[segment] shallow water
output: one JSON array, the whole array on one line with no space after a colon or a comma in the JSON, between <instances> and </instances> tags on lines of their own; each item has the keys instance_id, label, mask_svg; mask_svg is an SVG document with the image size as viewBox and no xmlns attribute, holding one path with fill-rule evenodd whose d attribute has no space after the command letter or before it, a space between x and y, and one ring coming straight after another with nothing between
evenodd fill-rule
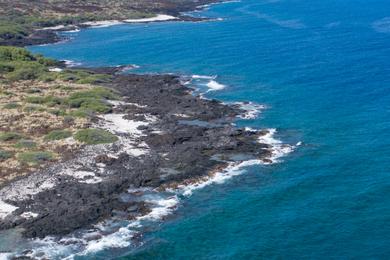
<instances>
[{"instance_id":1,"label":"shallow water","mask_svg":"<svg viewBox=\"0 0 390 260\"><path fill-rule=\"evenodd\" d=\"M108 250L95 255L102 258L121 255L126 259L235 259L239 258L304 259L338 258L345 259L385 259L390 257L390 203L388 196L390 189L390 16L390 6L387 0L364 1L360 0L316 0L312 1L296 0L245 0L213 6L202 14L212 17L222 17L223 21L196 23L172 22L153 24L122 25L104 28L83 30L72 34L73 40L66 43L32 47L33 51L43 53L54 58L72 60L90 66L136 64L142 66L135 72L162 72L216 76L210 79L226 86L207 92L208 97L219 98L227 102L252 101L268 106L257 119L241 123L254 128L269 127L278 129L278 137L289 143L303 142L299 149L276 165L250 167L246 173L228 180L223 184L209 186L195 192L180 206L176 214L143 236L143 247L129 247L124 250Z\"/></svg>"}]
</instances>

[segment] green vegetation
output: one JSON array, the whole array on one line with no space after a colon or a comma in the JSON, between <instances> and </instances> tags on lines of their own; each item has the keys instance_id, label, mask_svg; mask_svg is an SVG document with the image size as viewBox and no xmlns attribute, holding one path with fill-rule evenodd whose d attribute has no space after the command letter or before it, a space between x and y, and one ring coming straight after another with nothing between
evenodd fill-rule
<instances>
[{"instance_id":1,"label":"green vegetation","mask_svg":"<svg viewBox=\"0 0 390 260\"><path fill-rule=\"evenodd\" d=\"M3 161L8 159L12 157L13 157L13 153L8 151L2 150L0 150L0 161Z\"/></svg>"},{"instance_id":2,"label":"green vegetation","mask_svg":"<svg viewBox=\"0 0 390 260\"><path fill-rule=\"evenodd\" d=\"M91 111L80 108L81 109L74 110L69 113L72 116L81 118L92 117L94 113Z\"/></svg>"},{"instance_id":3,"label":"green vegetation","mask_svg":"<svg viewBox=\"0 0 390 260\"><path fill-rule=\"evenodd\" d=\"M54 130L47 134L44 139L48 141L57 140L59 140L67 138L71 136L73 134L70 131L66 130Z\"/></svg>"},{"instance_id":4,"label":"green vegetation","mask_svg":"<svg viewBox=\"0 0 390 260\"><path fill-rule=\"evenodd\" d=\"M69 100L69 104L71 108L81 108L81 111L86 112L84 113L93 112L106 113L111 111L112 109L110 105L106 102L103 100L96 99L92 98L79 98L81 99Z\"/></svg>"},{"instance_id":5,"label":"green vegetation","mask_svg":"<svg viewBox=\"0 0 390 260\"><path fill-rule=\"evenodd\" d=\"M25 101L28 103L37 104L41 104L45 103L45 98L41 96L28 96L30 97L26 97Z\"/></svg>"},{"instance_id":6,"label":"green vegetation","mask_svg":"<svg viewBox=\"0 0 390 260\"><path fill-rule=\"evenodd\" d=\"M20 107L21 107L21 105L17 103L13 102L9 103L8 103L2 107L5 109L16 109Z\"/></svg>"},{"instance_id":7,"label":"green vegetation","mask_svg":"<svg viewBox=\"0 0 390 260\"><path fill-rule=\"evenodd\" d=\"M82 129L84 130L79 130L75 135L75 139L81 142L92 145L93 144L99 144L110 143L114 142L118 140L118 137L114 135L107 131L100 129Z\"/></svg>"},{"instance_id":8,"label":"green vegetation","mask_svg":"<svg viewBox=\"0 0 390 260\"><path fill-rule=\"evenodd\" d=\"M107 88L101 87L96 87L92 89L84 91L77 92L71 95L69 99L87 98L106 99L114 100L119 98L119 97L114 91Z\"/></svg>"},{"instance_id":9,"label":"green vegetation","mask_svg":"<svg viewBox=\"0 0 390 260\"><path fill-rule=\"evenodd\" d=\"M35 148L37 145L34 141L30 140L21 139L23 140L19 140L15 145L15 148L21 149L22 148L26 148L28 149Z\"/></svg>"},{"instance_id":10,"label":"green vegetation","mask_svg":"<svg viewBox=\"0 0 390 260\"><path fill-rule=\"evenodd\" d=\"M27 113L40 112L44 112L46 109L44 107L40 106L27 106L25 107L24 107L23 111Z\"/></svg>"},{"instance_id":11,"label":"green vegetation","mask_svg":"<svg viewBox=\"0 0 390 260\"><path fill-rule=\"evenodd\" d=\"M68 98L67 102L71 108L77 108L81 109L76 112L75 116L86 116L94 112L103 113L109 113L112 109L111 105L105 100L112 99L118 99L118 95L116 95L112 90L105 88L101 87L97 87L87 91L82 91L74 93Z\"/></svg>"},{"instance_id":12,"label":"green vegetation","mask_svg":"<svg viewBox=\"0 0 390 260\"><path fill-rule=\"evenodd\" d=\"M62 109L52 109L47 111L49 112L49 113L54 115L57 116L64 116L66 115L66 111Z\"/></svg>"},{"instance_id":13,"label":"green vegetation","mask_svg":"<svg viewBox=\"0 0 390 260\"><path fill-rule=\"evenodd\" d=\"M50 152L46 152L38 151L36 152L28 152L20 153L18 156L19 161L23 163L33 164L37 164L50 161L54 159L54 154Z\"/></svg>"},{"instance_id":14,"label":"green vegetation","mask_svg":"<svg viewBox=\"0 0 390 260\"><path fill-rule=\"evenodd\" d=\"M15 132L1 132L0 135L0 141L4 142L15 141L22 139L24 137L20 134Z\"/></svg>"},{"instance_id":15,"label":"green vegetation","mask_svg":"<svg viewBox=\"0 0 390 260\"><path fill-rule=\"evenodd\" d=\"M58 64L58 62L44 57L40 55L33 55L28 51L22 48L13 47L5 46L0 46L0 74L10 81L27 80L36 79L48 73L48 66L53 66Z\"/></svg>"},{"instance_id":16,"label":"green vegetation","mask_svg":"<svg viewBox=\"0 0 390 260\"><path fill-rule=\"evenodd\" d=\"M1 40L5 40L20 39L27 36L28 34L28 29L25 27L20 25L12 24L7 22L1 21L0 24L0 38Z\"/></svg>"},{"instance_id":17,"label":"green vegetation","mask_svg":"<svg viewBox=\"0 0 390 260\"><path fill-rule=\"evenodd\" d=\"M70 81L75 83L84 84L90 84L107 82L107 81L112 77L106 74L97 74L89 71L81 70L72 70L68 69L63 71L58 74L58 79L60 79L66 81Z\"/></svg>"},{"instance_id":18,"label":"green vegetation","mask_svg":"<svg viewBox=\"0 0 390 260\"><path fill-rule=\"evenodd\" d=\"M3 76L7 80L11 82L21 80L33 80L38 79L45 82L55 81L56 79L81 84L90 84L107 82L112 76L105 74L100 74L89 71L72 69L74 70L67 69L61 72L50 72L48 67L55 66L60 66L60 62L46 58L39 54L35 55L25 49L16 47L4 46L0 46L0 76ZM30 93L40 93L39 89L36 88L32 88Z\"/></svg>"},{"instance_id":19,"label":"green vegetation","mask_svg":"<svg viewBox=\"0 0 390 260\"><path fill-rule=\"evenodd\" d=\"M59 97L51 96L29 96L24 100L28 103L37 104L45 104L50 107L52 106L59 105L63 104L65 100Z\"/></svg>"}]
</instances>

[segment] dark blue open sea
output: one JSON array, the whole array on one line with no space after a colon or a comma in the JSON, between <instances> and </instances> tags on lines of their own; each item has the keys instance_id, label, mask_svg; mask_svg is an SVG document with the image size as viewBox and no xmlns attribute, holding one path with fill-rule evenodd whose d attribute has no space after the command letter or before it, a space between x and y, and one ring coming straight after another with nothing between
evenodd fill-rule
<instances>
[{"instance_id":1,"label":"dark blue open sea","mask_svg":"<svg viewBox=\"0 0 390 260\"><path fill-rule=\"evenodd\" d=\"M51 57L79 62L86 66L136 64L141 67L133 72L172 73L187 75L215 75L217 82L226 86L222 90L208 92L207 96L228 101L249 101L265 104L266 108L257 119L239 122L242 126L277 128L277 138L290 143L302 142L301 146L274 165L248 167L244 173L219 184L208 186L183 199L176 212L144 235L142 246L117 249L108 249L80 258L87 259L118 257L125 259L390 259L390 1L386 0L244 0L214 5L198 15L220 18L224 20L196 23L186 22L122 25L103 28L92 28L69 34L73 39L65 43L29 48Z\"/></svg>"}]
</instances>

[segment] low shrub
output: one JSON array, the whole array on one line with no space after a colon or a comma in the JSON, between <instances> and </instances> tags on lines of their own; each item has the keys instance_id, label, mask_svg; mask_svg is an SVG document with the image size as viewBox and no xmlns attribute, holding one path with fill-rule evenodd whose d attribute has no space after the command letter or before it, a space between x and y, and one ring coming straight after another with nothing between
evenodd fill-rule
<instances>
[{"instance_id":1,"label":"low shrub","mask_svg":"<svg viewBox=\"0 0 390 260\"><path fill-rule=\"evenodd\" d=\"M57 140L59 140L67 138L73 135L72 134L70 131L66 130L54 130L52 131L46 135L44 139L48 141Z\"/></svg>"},{"instance_id":2,"label":"low shrub","mask_svg":"<svg viewBox=\"0 0 390 260\"><path fill-rule=\"evenodd\" d=\"M35 104L41 104L45 103L45 98L41 96L29 96L25 98L25 102Z\"/></svg>"},{"instance_id":3,"label":"low shrub","mask_svg":"<svg viewBox=\"0 0 390 260\"><path fill-rule=\"evenodd\" d=\"M107 82L111 77L110 75L104 74L97 74L89 71L81 70L71 70L67 69L69 70L65 70L58 74L58 78L65 81L69 81L81 84L90 84Z\"/></svg>"},{"instance_id":4,"label":"low shrub","mask_svg":"<svg viewBox=\"0 0 390 260\"><path fill-rule=\"evenodd\" d=\"M8 159L12 157L13 157L13 153L8 151L2 150L0 150L0 161L3 161Z\"/></svg>"},{"instance_id":5,"label":"low shrub","mask_svg":"<svg viewBox=\"0 0 390 260\"><path fill-rule=\"evenodd\" d=\"M36 151L38 152L28 152L20 153L18 156L18 160L23 163L33 164L37 164L50 161L54 159L54 154L50 152L40 151Z\"/></svg>"},{"instance_id":6,"label":"low shrub","mask_svg":"<svg viewBox=\"0 0 390 260\"><path fill-rule=\"evenodd\" d=\"M21 139L24 137L20 134L15 132L4 132L0 133L0 141L8 142L9 141L16 141Z\"/></svg>"},{"instance_id":7,"label":"low shrub","mask_svg":"<svg viewBox=\"0 0 390 260\"><path fill-rule=\"evenodd\" d=\"M100 129L82 129L84 130L79 130L75 135L75 139L81 142L92 145L93 144L97 144L112 143L118 140L118 137L111 133L107 131Z\"/></svg>"},{"instance_id":8,"label":"low shrub","mask_svg":"<svg viewBox=\"0 0 390 260\"><path fill-rule=\"evenodd\" d=\"M66 115L66 111L61 109L52 109L48 111L49 113L54 115L57 116L64 116Z\"/></svg>"},{"instance_id":9,"label":"low shrub","mask_svg":"<svg viewBox=\"0 0 390 260\"><path fill-rule=\"evenodd\" d=\"M27 148L29 149L34 148L38 145L33 141L31 140L21 139L23 140L19 140L15 145L15 148L19 148L19 149L23 148Z\"/></svg>"},{"instance_id":10,"label":"low shrub","mask_svg":"<svg viewBox=\"0 0 390 260\"><path fill-rule=\"evenodd\" d=\"M82 91L74 93L69 97L70 100L74 99L87 98L102 99L115 100L119 98L119 97L114 91L107 88L101 87L96 87L90 90Z\"/></svg>"},{"instance_id":11,"label":"low shrub","mask_svg":"<svg viewBox=\"0 0 390 260\"><path fill-rule=\"evenodd\" d=\"M12 102L10 103L9 103L3 106L4 109L16 109L20 107L21 105L17 103L13 102Z\"/></svg>"},{"instance_id":12,"label":"low shrub","mask_svg":"<svg viewBox=\"0 0 390 260\"><path fill-rule=\"evenodd\" d=\"M49 106L53 106L62 104L64 101L64 99L59 97L53 96L29 96L25 98L25 100L27 103L38 104L45 104Z\"/></svg>"},{"instance_id":13,"label":"low shrub","mask_svg":"<svg viewBox=\"0 0 390 260\"><path fill-rule=\"evenodd\" d=\"M81 118L92 117L94 113L92 112L94 111L91 111L80 108L81 109L74 110L70 112L69 113L70 116L77 117Z\"/></svg>"},{"instance_id":14,"label":"low shrub","mask_svg":"<svg viewBox=\"0 0 390 260\"><path fill-rule=\"evenodd\" d=\"M111 111L112 109L111 105L104 101L104 100L92 98L79 98L77 99L70 99L68 102L69 106L73 108L81 108L88 111L102 113L107 113Z\"/></svg>"},{"instance_id":15,"label":"low shrub","mask_svg":"<svg viewBox=\"0 0 390 260\"><path fill-rule=\"evenodd\" d=\"M23 111L27 113L40 112L44 112L45 110L45 108L40 106L27 106L25 107L24 107Z\"/></svg>"}]
</instances>

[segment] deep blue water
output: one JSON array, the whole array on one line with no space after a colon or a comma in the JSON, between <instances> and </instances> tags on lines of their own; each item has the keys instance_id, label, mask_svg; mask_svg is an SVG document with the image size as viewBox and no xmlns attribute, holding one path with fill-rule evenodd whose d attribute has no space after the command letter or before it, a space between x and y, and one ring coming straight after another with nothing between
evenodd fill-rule
<instances>
[{"instance_id":1,"label":"deep blue water","mask_svg":"<svg viewBox=\"0 0 390 260\"><path fill-rule=\"evenodd\" d=\"M155 24L125 25L95 29L87 29L75 34L71 42L53 45L32 47L31 49L55 58L78 61L87 66L137 64L141 66L140 72L170 72L184 74L218 75L218 81L229 86L225 89L208 95L227 101L253 101L269 106L258 119L241 123L249 126L277 128L281 139L287 141L303 141L303 146L276 165L249 168L245 174L236 177L223 184L210 186L196 192L182 204L176 214L144 237L145 245L136 250L128 248L125 259L390 259L390 113L390 4L388 0L244 0L215 6L201 14L213 17L224 17L225 21L194 23L172 22Z\"/></svg>"}]
</instances>

